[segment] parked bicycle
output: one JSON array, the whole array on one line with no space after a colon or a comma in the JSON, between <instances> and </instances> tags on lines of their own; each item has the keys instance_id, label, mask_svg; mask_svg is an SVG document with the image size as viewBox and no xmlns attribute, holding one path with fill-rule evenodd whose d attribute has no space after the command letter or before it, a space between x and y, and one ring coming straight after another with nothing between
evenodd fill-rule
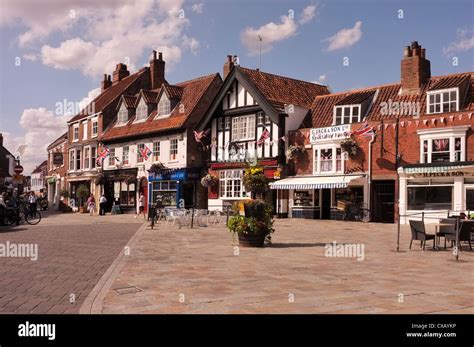
<instances>
[{"instance_id":1,"label":"parked bicycle","mask_svg":"<svg viewBox=\"0 0 474 347\"><path fill-rule=\"evenodd\" d=\"M41 215L38 211L34 211L30 206L24 203L22 203L17 207L6 208L1 224L6 225L11 225L15 224L18 225L22 224L26 222L27 224L34 225L38 224L41 220Z\"/></svg>"},{"instance_id":2,"label":"parked bicycle","mask_svg":"<svg viewBox=\"0 0 474 347\"><path fill-rule=\"evenodd\" d=\"M370 219L370 210L367 208L363 207L363 205L351 204L352 205L348 205L344 212L343 216L343 220L350 221L355 221L368 222Z\"/></svg>"}]
</instances>

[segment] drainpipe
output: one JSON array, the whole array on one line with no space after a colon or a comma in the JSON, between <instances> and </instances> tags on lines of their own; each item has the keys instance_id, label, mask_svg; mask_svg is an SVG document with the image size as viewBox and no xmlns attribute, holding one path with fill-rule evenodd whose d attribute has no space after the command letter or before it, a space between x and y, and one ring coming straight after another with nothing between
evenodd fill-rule
<instances>
[{"instance_id":1,"label":"drainpipe","mask_svg":"<svg viewBox=\"0 0 474 347\"><path fill-rule=\"evenodd\" d=\"M375 141L375 137L373 134L369 143L369 150L368 171L368 187L369 197L367 205L368 206L369 214L369 221L371 221L372 214L371 210L372 194L372 188L371 190L372 182L372 148L373 144Z\"/></svg>"}]
</instances>

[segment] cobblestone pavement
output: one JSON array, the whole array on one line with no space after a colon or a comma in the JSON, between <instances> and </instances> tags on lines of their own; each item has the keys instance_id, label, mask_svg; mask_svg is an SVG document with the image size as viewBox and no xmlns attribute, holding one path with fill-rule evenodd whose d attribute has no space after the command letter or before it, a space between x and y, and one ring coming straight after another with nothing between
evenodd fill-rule
<instances>
[{"instance_id":1,"label":"cobblestone pavement","mask_svg":"<svg viewBox=\"0 0 474 347\"><path fill-rule=\"evenodd\" d=\"M370 223L286 219L276 221L276 231L273 238L273 245L262 249L234 247L237 243L222 225L191 229L171 227L161 222L157 230L145 230L137 235L137 240L114 283L106 290L100 312L107 313L474 313L474 252L462 251L458 263L450 250L432 251L430 242L425 251L420 250L418 241L409 252L410 231L407 226L402 227L401 252L396 252L396 226ZM325 244L334 242L364 244L364 259L360 261L353 257L325 257Z\"/></svg>"},{"instance_id":2,"label":"cobblestone pavement","mask_svg":"<svg viewBox=\"0 0 474 347\"><path fill-rule=\"evenodd\" d=\"M90 216L86 214L63 214L51 212L42 212L45 216L39 225L34 226L24 225L11 228L0 227L0 245L15 244L38 244L38 259L32 262L30 258L0 257L0 313L77 313L86 296L99 280L129 240L143 223L134 219L132 215L106 216Z\"/></svg>"}]
</instances>

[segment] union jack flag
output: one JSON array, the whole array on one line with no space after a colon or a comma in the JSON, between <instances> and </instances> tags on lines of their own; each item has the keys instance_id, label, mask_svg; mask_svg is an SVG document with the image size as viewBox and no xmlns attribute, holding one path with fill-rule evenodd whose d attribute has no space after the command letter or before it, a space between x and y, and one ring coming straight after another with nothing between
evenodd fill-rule
<instances>
[{"instance_id":1,"label":"union jack flag","mask_svg":"<svg viewBox=\"0 0 474 347\"><path fill-rule=\"evenodd\" d=\"M449 139L435 139L433 142L435 148L433 149L436 151L446 151L449 147Z\"/></svg>"},{"instance_id":2,"label":"union jack flag","mask_svg":"<svg viewBox=\"0 0 474 347\"><path fill-rule=\"evenodd\" d=\"M257 145L260 145L264 143L266 139L268 139L270 137L270 133L267 128L265 128L260 137L258 141L257 140Z\"/></svg>"},{"instance_id":3,"label":"union jack flag","mask_svg":"<svg viewBox=\"0 0 474 347\"><path fill-rule=\"evenodd\" d=\"M143 147L139 149L141 155L144 159L146 161L151 156L153 152L145 145L143 145Z\"/></svg>"},{"instance_id":4,"label":"union jack flag","mask_svg":"<svg viewBox=\"0 0 474 347\"><path fill-rule=\"evenodd\" d=\"M194 135L196 142L201 143L202 139L206 136L207 136L210 131L210 129L208 129L198 132L199 131L194 131Z\"/></svg>"},{"instance_id":5,"label":"union jack flag","mask_svg":"<svg viewBox=\"0 0 474 347\"><path fill-rule=\"evenodd\" d=\"M104 146L96 159L96 163L99 167L101 165L102 161L103 160L104 160L108 157L110 153L108 148Z\"/></svg>"},{"instance_id":6,"label":"union jack flag","mask_svg":"<svg viewBox=\"0 0 474 347\"><path fill-rule=\"evenodd\" d=\"M375 136L375 133L374 128L370 126L368 122L365 122L360 128L353 132L351 133L357 136L370 137Z\"/></svg>"}]
</instances>

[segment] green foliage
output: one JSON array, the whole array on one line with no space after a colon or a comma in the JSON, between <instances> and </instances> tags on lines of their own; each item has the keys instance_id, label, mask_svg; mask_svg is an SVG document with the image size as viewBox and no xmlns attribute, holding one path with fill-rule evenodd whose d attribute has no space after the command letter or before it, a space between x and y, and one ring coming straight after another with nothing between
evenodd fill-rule
<instances>
[{"instance_id":1,"label":"green foliage","mask_svg":"<svg viewBox=\"0 0 474 347\"><path fill-rule=\"evenodd\" d=\"M268 178L265 177L263 168L259 167L252 167L245 170L243 178L243 183L246 190L255 193L263 193L267 189L269 181Z\"/></svg>"},{"instance_id":2,"label":"green foliage","mask_svg":"<svg viewBox=\"0 0 474 347\"><path fill-rule=\"evenodd\" d=\"M273 223L273 210L271 206L262 201L254 200L245 203L246 212L246 216L236 215L229 218L227 227L231 233L252 234L263 233L267 235L274 232ZM248 216L247 211L251 211L250 216Z\"/></svg>"},{"instance_id":3,"label":"green foliage","mask_svg":"<svg viewBox=\"0 0 474 347\"><path fill-rule=\"evenodd\" d=\"M60 196L65 198L69 198L69 191L66 189L62 189L60 192Z\"/></svg>"}]
</instances>

